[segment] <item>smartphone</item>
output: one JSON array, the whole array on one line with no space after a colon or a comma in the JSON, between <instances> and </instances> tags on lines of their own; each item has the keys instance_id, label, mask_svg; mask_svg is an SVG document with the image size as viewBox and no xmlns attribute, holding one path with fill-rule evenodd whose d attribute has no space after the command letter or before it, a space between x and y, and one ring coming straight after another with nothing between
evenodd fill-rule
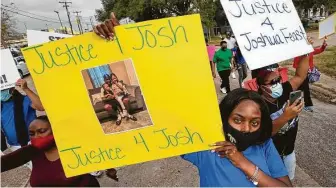
<instances>
[{"instance_id":1,"label":"smartphone","mask_svg":"<svg viewBox=\"0 0 336 188\"><path fill-rule=\"evenodd\" d=\"M290 98L289 96L290 104L291 105L298 99L303 97L303 92L300 90L296 90L298 91L294 91L290 93Z\"/></svg>"}]
</instances>

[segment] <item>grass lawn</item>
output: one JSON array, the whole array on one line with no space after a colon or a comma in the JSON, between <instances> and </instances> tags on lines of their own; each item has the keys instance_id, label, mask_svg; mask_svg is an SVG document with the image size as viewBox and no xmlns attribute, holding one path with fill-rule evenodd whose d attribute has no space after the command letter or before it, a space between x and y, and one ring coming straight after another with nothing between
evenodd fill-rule
<instances>
[{"instance_id":1,"label":"grass lawn","mask_svg":"<svg viewBox=\"0 0 336 188\"><path fill-rule=\"evenodd\" d=\"M331 46L333 47L327 47L326 51L321 54L314 57L314 63L318 69L319 70L325 74L326 74L334 78L336 78L336 46Z\"/></svg>"},{"instance_id":2,"label":"grass lawn","mask_svg":"<svg viewBox=\"0 0 336 188\"><path fill-rule=\"evenodd\" d=\"M219 47L221 40L221 38L217 36L213 36L215 37L211 37L211 42L209 39L209 44L212 45L218 45Z\"/></svg>"},{"instance_id":3,"label":"grass lawn","mask_svg":"<svg viewBox=\"0 0 336 188\"><path fill-rule=\"evenodd\" d=\"M305 29L307 33L308 32L314 32L318 31L319 27L319 24L317 23L309 23L308 28Z\"/></svg>"}]
</instances>

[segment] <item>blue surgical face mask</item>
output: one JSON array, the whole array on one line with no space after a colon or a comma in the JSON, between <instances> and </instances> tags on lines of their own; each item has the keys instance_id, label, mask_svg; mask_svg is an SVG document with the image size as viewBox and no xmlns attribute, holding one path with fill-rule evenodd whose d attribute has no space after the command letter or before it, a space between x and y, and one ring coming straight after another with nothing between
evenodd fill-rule
<instances>
[{"instance_id":1,"label":"blue surgical face mask","mask_svg":"<svg viewBox=\"0 0 336 188\"><path fill-rule=\"evenodd\" d=\"M3 102L7 101L11 98L12 94L10 94L10 90L8 89L4 90L2 90L1 93L1 101Z\"/></svg>"},{"instance_id":2,"label":"blue surgical face mask","mask_svg":"<svg viewBox=\"0 0 336 188\"><path fill-rule=\"evenodd\" d=\"M272 98L276 99L282 96L283 92L283 88L281 83L277 83L277 84L272 85L270 89L271 89L271 94Z\"/></svg>"}]
</instances>

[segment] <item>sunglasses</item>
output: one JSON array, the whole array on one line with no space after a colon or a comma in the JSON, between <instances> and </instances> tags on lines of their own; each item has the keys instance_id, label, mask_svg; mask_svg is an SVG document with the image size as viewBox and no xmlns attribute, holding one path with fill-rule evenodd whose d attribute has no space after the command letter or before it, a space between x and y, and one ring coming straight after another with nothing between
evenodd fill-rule
<instances>
[{"instance_id":1,"label":"sunglasses","mask_svg":"<svg viewBox=\"0 0 336 188\"><path fill-rule=\"evenodd\" d=\"M282 81L281 77L276 77L278 78L275 78L272 80L267 84L266 83L263 85L275 85L281 83L281 79Z\"/></svg>"}]
</instances>

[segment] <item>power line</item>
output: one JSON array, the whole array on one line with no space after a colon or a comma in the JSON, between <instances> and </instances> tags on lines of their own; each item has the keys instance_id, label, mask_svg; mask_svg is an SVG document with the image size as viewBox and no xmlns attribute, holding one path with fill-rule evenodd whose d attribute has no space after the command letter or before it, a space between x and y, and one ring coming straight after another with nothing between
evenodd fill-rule
<instances>
[{"instance_id":1,"label":"power line","mask_svg":"<svg viewBox=\"0 0 336 188\"><path fill-rule=\"evenodd\" d=\"M34 19L47 22L54 23L60 23L56 21L45 20L45 19L33 17L29 15L21 14L21 13L6 9L7 8L1 7L1 9L2 9L9 12L17 14L23 16Z\"/></svg>"},{"instance_id":2,"label":"power line","mask_svg":"<svg viewBox=\"0 0 336 188\"><path fill-rule=\"evenodd\" d=\"M59 21L56 19L52 18L36 14L26 11L19 9L15 7L16 8L13 8L7 5L1 4L2 6L6 7L6 8L11 10L14 11L18 11L22 12L36 16L41 17L47 19L51 21Z\"/></svg>"}]
</instances>

